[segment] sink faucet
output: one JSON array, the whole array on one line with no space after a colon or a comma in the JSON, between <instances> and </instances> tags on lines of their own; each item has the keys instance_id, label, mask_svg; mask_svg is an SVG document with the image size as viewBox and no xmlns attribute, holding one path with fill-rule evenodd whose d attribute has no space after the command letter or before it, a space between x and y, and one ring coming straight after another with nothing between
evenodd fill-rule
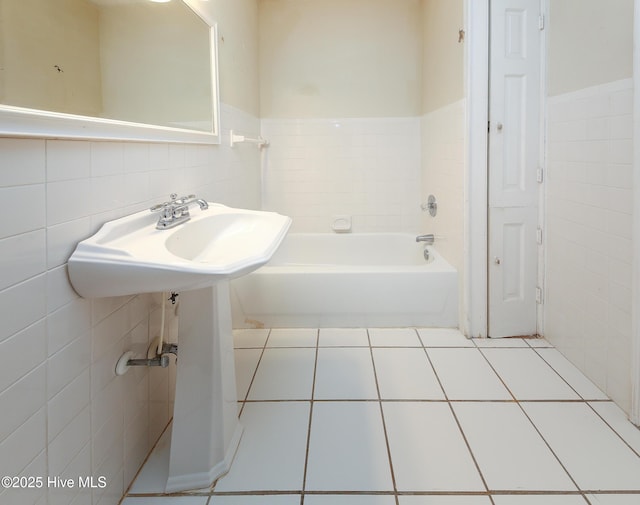
<instances>
[{"instance_id":1,"label":"sink faucet","mask_svg":"<svg viewBox=\"0 0 640 505\"><path fill-rule=\"evenodd\" d=\"M427 246L428 245L433 245L435 239L434 234L426 234L424 235L420 235L416 237L416 242L425 242Z\"/></svg>"},{"instance_id":2,"label":"sink faucet","mask_svg":"<svg viewBox=\"0 0 640 505\"><path fill-rule=\"evenodd\" d=\"M189 206L192 203L197 203L202 211L208 209L208 204L205 200L197 198L194 194L178 198L176 193L170 195L171 201L155 205L149 209L153 212L160 212L160 216L156 228L160 230L169 229L187 221L190 219Z\"/></svg>"}]
</instances>

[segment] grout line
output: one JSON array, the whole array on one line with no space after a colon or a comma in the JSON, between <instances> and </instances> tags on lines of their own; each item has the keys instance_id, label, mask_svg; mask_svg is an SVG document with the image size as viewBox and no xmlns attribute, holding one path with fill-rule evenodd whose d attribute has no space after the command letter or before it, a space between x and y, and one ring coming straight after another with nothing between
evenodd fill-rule
<instances>
[{"instance_id":1,"label":"grout line","mask_svg":"<svg viewBox=\"0 0 640 505\"><path fill-rule=\"evenodd\" d=\"M167 493L155 492L149 492L131 493L125 496L126 497L140 498L151 497L188 497L192 496L199 497L206 497L210 496L213 492L204 488L200 490L196 491L180 491Z\"/></svg>"},{"instance_id":2,"label":"grout line","mask_svg":"<svg viewBox=\"0 0 640 505\"><path fill-rule=\"evenodd\" d=\"M523 339L528 346L533 349L555 348L550 342L543 337L538 336L540 337L536 338L527 338ZM530 343L537 340L544 341L548 344L547 345L539 346L535 346Z\"/></svg>"},{"instance_id":3,"label":"grout line","mask_svg":"<svg viewBox=\"0 0 640 505\"><path fill-rule=\"evenodd\" d=\"M305 491L305 495L312 496L334 495L343 496L396 496L451 496L541 496L583 496L587 494L614 496L620 495L633 496L640 494L640 490L583 490L569 491L545 490L499 489L501 490L482 491L407 491L351 490L317 490ZM136 498L147 497L175 497L194 496L198 497L213 496L221 497L226 496L253 496L296 495L300 494L301 490L257 490L253 491L232 491L214 492L210 495L204 494L184 493L164 494L156 493L136 494L131 496Z\"/></svg>"},{"instance_id":4,"label":"grout line","mask_svg":"<svg viewBox=\"0 0 640 505\"><path fill-rule=\"evenodd\" d=\"M548 490L500 489L488 491L465 491L461 490L451 491L406 491L352 490L317 490L305 491L304 494L310 496L314 495L363 496L373 495L378 496L419 496L542 496L584 496L589 494L613 496L635 496L640 494L640 489L634 490L604 490L600 489L567 491ZM301 495L301 490L284 490L225 491L215 492L179 492L167 494L159 493L138 493L127 495L122 498L185 497L264 496L283 495Z\"/></svg>"},{"instance_id":5,"label":"grout line","mask_svg":"<svg viewBox=\"0 0 640 505\"><path fill-rule=\"evenodd\" d=\"M597 410L595 410L591 404L591 401L585 401L585 402L589 409L595 413L604 423L607 427L611 429L614 433L633 453L640 458L640 453L634 449L618 431L614 428L609 423ZM610 399L608 402L613 403Z\"/></svg>"},{"instance_id":6,"label":"grout line","mask_svg":"<svg viewBox=\"0 0 640 505\"><path fill-rule=\"evenodd\" d=\"M384 496L395 497L395 492L391 491L348 491L340 490L336 491L330 490L316 490L306 492L307 495L312 496ZM397 498L396 501L397 504Z\"/></svg>"},{"instance_id":7,"label":"grout line","mask_svg":"<svg viewBox=\"0 0 640 505\"><path fill-rule=\"evenodd\" d=\"M538 357L550 368L555 372L557 376L561 378L562 381L584 401L587 401L556 369L546 360L536 348L531 348Z\"/></svg>"},{"instance_id":8,"label":"grout line","mask_svg":"<svg viewBox=\"0 0 640 505\"><path fill-rule=\"evenodd\" d=\"M299 490L259 490L255 491L229 491L215 492L211 494L211 497L230 497L253 496L263 496L286 495L298 495L302 492Z\"/></svg>"},{"instance_id":9,"label":"grout line","mask_svg":"<svg viewBox=\"0 0 640 505\"><path fill-rule=\"evenodd\" d=\"M392 459L388 435L384 413L377 374L373 352L373 348L371 345L371 340L368 328L367 331L367 338L370 344L369 348L371 361L374 375L374 379L378 398L378 403L380 412L388 459L396 505L399 505L398 491Z\"/></svg>"},{"instance_id":10,"label":"grout line","mask_svg":"<svg viewBox=\"0 0 640 505\"><path fill-rule=\"evenodd\" d=\"M381 399L384 403L450 403L454 404L475 403L521 403L520 401L512 399L473 399L469 400L455 399L448 400L442 399L389 398ZM374 398L324 398L320 399L313 399L314 403L377 403L379 400ZM524 403L545 403L556 404L561 403L572 404L595 403L612 403L612 401L602 400L591 402L587 402L577 399L573 400L563 399L543 400L537 399L535 400L523 400ZM308 402L310 398L289 398L285 399L265 399L247 400L244 402L239 401L238 403L254 404L255 403L274 403L297 402Z\"/></svg>"},{"instance_id":11,"label":"grout line","mask_svg":"<svg viewBox=\"0 0 640 505\"><path fill-rule=\"evenodd\" d=\"M313 412L315 391L317 369L319 349L319 336L320 330L318 329L316 333L316 341L314 365L311 395L309 402L310 402L309 417L305 455L302 486L300 501L300 505L304 505L306 489L307 471L308 471L309 453L311 434Z\"/></svg>"},{"instance_id":12,"label":"grout line","mask_svg":"<svg viewBox=\"0 0 640 505\"><path fill-rule=\"evenodd\" d=\"M597 489L595 490L583 490L583 493L587 494L591 494L616 495L635 495L640 494L640 489L634 490L603 490Z\"/></svg>"},{"instance_id":13,"label":"grout line","mask_svg":"<svg viewBox=\"0 0 640 505\"><path fill-rule=\"evenodd\" d=\"M244 410L244 408L248 400L249 395L255 379L261 362L268 344L269 339L271 334L272 329L269 329L267 336L263 345L261 353L257 363L254 369L254 371L243 401L241 402L241 406L238 413L238 418L240 418Z\"/></svg>"},{"instance_id":14,"label":"grout line","mask_svg":"<svg viewBox=\"0 0 640 505\"><path fill-rule=\"evenodd\" d=\"M130 491L134 484L156 448L164 434L171 425L173 419L172 415L167 424L160 434L156 441L150 449L144 460L140 465L135 475L129 484L124 493L119 503L123 501L128 496L130 496Z\"/></svg>"},{"instance_id":15,"label":"grout line","mask_svg":"<svg viewBox=\"0 0 640 505\"><path fill-rule=\"evenodd\" d=\"M586 492L580 491L534 490L523 490L495 490L483 492L481 491L432 491L398 492L402 496L485 496L512 496L510 495L519 496L581 496Z\"/></svg>"},{"instance_id":16,"label":"grout line","mask_svg":"<svg viewBox=\"0 0 640 505\"><path fill-rule=\"evenodd\" d=\"M579 490L581 489L577 483L544 436L527 413L521 403L516 397L503 379L483 352L479 348L481 354L491 368L515 401L518 407L541 438L551 453L565 472L575 487Z\"/></svg>"},{"instance_id":17,"label":"grout line","mask_svg":"<svg viewBox=\"0 0 640 505\"><path fill-rule=\"evenodd\" d=\"M612 430L615 434L636 456L640 457L640 453L634 449L618 431L609 424L610 423L594 409L591 403L604 402L612 402L612 400L608 398L606 400L600 399L591 400L587 399L568 383L562 375L538 352L537 348L532 348L541 359L574 391L582 399L582 403L585 403L588 407L591 410L604 422L606 426ZM548 347L544 349L556 349Z\"/></svg>"},{"instance_id":18,"label":"grout line","mask_svg":"<svg viewBox=\"0 0 640 505\"><path fill-rule=\"evenodd\" d=\"M434 365L428 353L426 348L424 348L425 355L432 369L445 398L446 402L453 417L460 433L468 450L473 462L487 493L489 493L489 488L485 478L480 468L477 460L472 450L469 442L464 432L450 400ZM496 505L491 495L488 495L490 501L492 505Z\"/></svg>"}]
</instances>

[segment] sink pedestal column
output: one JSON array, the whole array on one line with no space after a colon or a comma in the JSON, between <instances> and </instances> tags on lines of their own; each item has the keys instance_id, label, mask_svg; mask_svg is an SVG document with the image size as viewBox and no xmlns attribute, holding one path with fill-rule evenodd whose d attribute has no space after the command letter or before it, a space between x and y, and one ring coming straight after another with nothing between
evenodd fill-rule
<instances>
[{"instance_id":1,"label":"sink pedestal column","mask_svg":"<svg viewBox=\"0 0 640 505\"><path fill-rule=\"evenodd\" d=\"M228 471L242 434L242 428L238 420L238 412L234 362L234 356L228 281L222 281L209 288L180 292L179 333L176 387L168 479L165 492L172 492L209 487L214 480Z\"/></svg>"}]
</instances>

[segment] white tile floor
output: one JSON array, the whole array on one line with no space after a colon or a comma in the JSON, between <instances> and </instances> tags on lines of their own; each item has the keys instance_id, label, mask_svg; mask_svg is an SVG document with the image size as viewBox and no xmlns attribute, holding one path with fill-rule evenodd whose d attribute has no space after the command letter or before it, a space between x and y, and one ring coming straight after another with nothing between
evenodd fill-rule
<instances>
[{"instance_id":1,"label":"white tile floor","mask_svg":"<svg viewBox=\"0 0 640 505\"><path fill-rule=\"evenodd\" d=\"M628 422L623 412L544 340L466 340L458 331L435 329L236 330L236 370L241 421L246 428L231 470L210 489L180 496L162 496L169 442L165 435L133 484L122 505L581 505L640 505L640 431Z\"/></svg>"}]
</instances>

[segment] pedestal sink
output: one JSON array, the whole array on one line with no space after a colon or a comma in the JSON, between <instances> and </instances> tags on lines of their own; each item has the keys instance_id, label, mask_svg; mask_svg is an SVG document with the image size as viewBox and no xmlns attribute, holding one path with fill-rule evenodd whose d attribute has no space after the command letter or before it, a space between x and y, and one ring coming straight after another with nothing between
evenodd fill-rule
<instances>
[{"instance_id":1,"label":"pedestal sink","mask_svg":"<svg viewBox=\"0 0 640 505\"><path fill-rule=\"evenodd\" d=\"M240 439L242 429L238 420L228 279L249 273L267 262L278 248L291 223L291 219L276 213L244 210L211 203L208 209L194 211L190 220L168 230L156 230L157 216L147 210L107 223L92 237L79 243L68 263L70 282L81 296L89 298L166 291L180 292L179 353L167 492L190 490L208 487L217 478L227 472Z\"/></svg>"}]
</instances>

